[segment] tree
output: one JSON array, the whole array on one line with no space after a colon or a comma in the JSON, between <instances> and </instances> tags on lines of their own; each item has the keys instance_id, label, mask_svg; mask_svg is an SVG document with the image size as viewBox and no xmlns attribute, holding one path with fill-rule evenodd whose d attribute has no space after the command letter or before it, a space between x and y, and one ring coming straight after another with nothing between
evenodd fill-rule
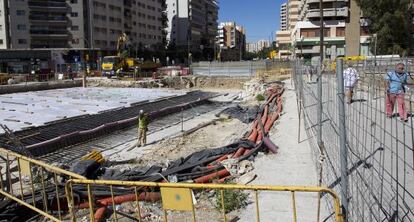
<instances>
[{"instance_id":1,"label":"tree","mask_svg":"<svg viewBox=\"0 0 414 222\"><path fill-rule=\"evenodd\" d=\"M411 9L412 0L356 0L357 4L360 6L365 18L369 19L370 23L369 29L371 33L377 33L377 54L399 54L402 56L406 56L410 53L412 45L412 34L411 36L412 18ZM370 50L373 52L375 47L372 45ZM375 40L373 38L372 44L374 44Z\"/></svg>"}]
</instances>

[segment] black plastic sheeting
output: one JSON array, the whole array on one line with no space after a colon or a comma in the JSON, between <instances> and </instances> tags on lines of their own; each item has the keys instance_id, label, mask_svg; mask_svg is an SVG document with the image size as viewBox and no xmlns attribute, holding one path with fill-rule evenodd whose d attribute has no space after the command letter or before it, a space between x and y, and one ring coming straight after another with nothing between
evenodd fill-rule
<instances>
[{"instance_id":1,"label":"black plastic sheeting","mask_svg":"<svg viewBox=\"0 0 414 222\"><path fill-rule=\"evenodd\" d=\"M234 118L239 120L242 122L247 124L252 122L253 121L254 121L257 116L259 110L259 106L241 107L243 106L238 105L234 107L230 107L217 114L217 116L220 116L222 114L228 115L232 118Z\"/></svg>"},{"instance_id":2,"label":"black plastic sheeting","mask_svg":"<svg viewBox=\"0 0 414 222\"><path fill-rule=\"evenodd\" d=\"M72 166L71 170L92 179L103 179L112 180L135 181L161 182L170 176L177 178L177 182L182 182L195 179L218 171L225 168L221 164L217 164L213 167L205 167L223 155L232 153L236 151L241 147L252 150L249 154L239 157L240 161L247 159L252 160L257 153L261 151L267 151L265 143L256 144L250 141L242 140L239 141L226 146L213 149L208 149L196 152L184 158L180 158L171 162L169 166L164 169L157 165L141 168L137 168L129 170L123 171L115 169L110 169L104 166L100 166L92 161L80 161ZM55 185L51 184L47 186L45 194L46 200L44 199L44 194L39 190L35 190L35 201L37 206L43 206L46 202L49 210L52 210L56 216L57 201L60 202L62 213L67 213L67 206L63 184L69 179L64 177L58 186L59 192L59 199L56 198ZM29 209L16 203L16 202L5 199L0 202L0 221L29 221L38 215ZM87 186L76 184L72 186L74 203L82 203L87 201ZM106 198L111 196L110 189L108 186L95 185L91 186L95 199ZM113 186L114 197L134 193L134 188L125 188ZM33 203L32 194L27 194L22 198L28 203ZM157 188L149 189L145 187L139 187L139 191L157 191Z\"/></svg>"},{"instance_id":3,"label":"black plastic sheeting","mask_svg":"<svg viewBox=\"0 0 414 222\"><path fill-rule=\"evenodd\" d=\"M118 180L123 181L144 181L157 182L161 181L166 177L173 174L177 176L179 182L193 179L206 174L212 171L211 169L205 169L205 166L219 157L237 151L238 148L243 147L247 149L252 149L256 145L249 141L242 140L223 147L212 149L207 149L196 152L184 158L180 158L171 162L165 170L160 166L153 165L141 168L137 168L125 170L115 169L111 169L104 166L100 167L99 164L92 160L83 160L76 163L69 170L90 179Z\"/></svg>"}]
</instances>

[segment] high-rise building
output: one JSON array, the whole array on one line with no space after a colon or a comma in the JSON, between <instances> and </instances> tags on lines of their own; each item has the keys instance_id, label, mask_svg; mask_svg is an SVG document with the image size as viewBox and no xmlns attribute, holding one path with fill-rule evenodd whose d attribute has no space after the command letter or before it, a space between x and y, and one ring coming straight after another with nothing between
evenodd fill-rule
<instances>
[{"instance_id":1,"label":"high-rise building","mask_svg":"<svg viewBox=\"0 0 414 222\"><path fill-rule=\"evenodd\" d=\"M292 52L291 48L292 44L291 33L297 23L300 11L299 10L302 3L300 0L288 0L288 2L283 4L286 4L286 12L287 10L286 16L287 20L286 21L286 29L283 29L282 25L280 28L281 29L276 32L276 43L279 49L278 53L278 57L281 58L286 58L291 57ZM281 12L282 14L282 10L281 8Z\"/></svg>"},{"instance_id":2,"label":"high-rise building","mask_svg":"<svg viewBox=\"0 0 414 222\"><path fill-rule=\"evenodd\" d=\"M258 52L258 50L257 43L247 43L246 46L246 51L249 52L254 53Z\"/></svg>"},{"instance_id":3,"label":"high-rise building","mask_svg":"<svg viewBox=\"0 0 414 222\"><path fill-rule=\"evenodd\" d=\"M268 40L259 40L257 43L257 45L258 51L262 50L262 49L270 47L270 41Z\"/></svg>"},{"instance_id":4,"label":"high-rise building","mask_svg":"<svg viewBox=\"0 0 414 222\"><path fill-rule=\"evenodd\" d=\"M359 7L354 0L337 0L337 1L323 0L324 35L325 39L324 54L324 59L334 59L338 56L344 56L369 55L369 33L365 23L361 19L361 12ZM317 64L319 60L320 48L319 44L320 32L320 14L319 1L309 0L302 0L299 17L299 21L292 32L292 40L296 57L303 57L308 60L311 59L313 64Z\"/></svg>"},{"instance_id":5,"label":"high-rise building","mask_svg":"<svg viewBox=\"0 0 414 222\"><path fill-rule=\"evenodd\" d=\"M168 19L167 34L167 40L170 44L174 44L178 47L188 49L188 54L195 54L205 49L214 49L215 38L217 34L218 21L218 11L219 7L216 0L166 0L167 8L167 15Z\"/></svg>"},{"instance_id":6,"label":"high-rise building","mask_svg":"<svg viewBox=\"0 0 414 222\"><path fill-rule=\"evenodd\" d=\"M222 61L232 61L241 60L245 54L246 46L246 33L244 27L236 25L236 22L222 22L218 27L217 43L220 47L220 57Z\"/></svg>"},{"instance_id":7,"label":"high-rise building","mask_svg":"<svg viewBox=\"0 0 414 222\"><path fill-rule=\"evenodd\" d=\"M0 48L7 49L64 48L98 48L104 50L116 50L117 39L121 33L127 33L131 45L142 45L147 46L162 43L165 37L163 34L163 23L166 18L163 18L165 9L165 0L126 0L122 1L100 0L87 1L75 0L29 0L25 1L17 0L10 0L6 1L0 0L0 7L1 12L0 21L2 28L0 32Z\"/></svg>"},{"instance_id":8,"label":"high-rise building","mask_svg":"<svg viewBox=\"0 0 414 222\"><path fill-rule=\"evenodd\" d=\"M280 30L282 31L286 31L288 28L288 12L287 3L283 3L281 6L280 11Z\"/></svg>"}]
</instances>

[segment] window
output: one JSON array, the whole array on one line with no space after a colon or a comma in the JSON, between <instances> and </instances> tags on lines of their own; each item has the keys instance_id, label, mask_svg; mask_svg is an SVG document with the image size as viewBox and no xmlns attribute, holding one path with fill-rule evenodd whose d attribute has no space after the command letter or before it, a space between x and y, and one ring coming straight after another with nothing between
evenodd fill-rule
<instances>
[{"instance_id":1,"label":"window","mask_svg":"<svg viewBox=\"0 0 414 222\"><path fill-rule=\"evenodd\" d=\"M305 28L300 30L300 36L303 37L311 37L309 38L316 37L320 37L320 32L319 28ZM328 28L324 30L324 37L330 37L330 29Z\"/></svg>"},{"instance_id":2,"label":"window","mask_svg":"<svg viewBox=\"0 0 414 222\"><path fill-rule=\"evenodd\" d=\"M73 31L78 31L79 30L79 26L72 26L71 29Z\"/></svg>"},{"instance_id":3,"label":"window","mask_svg":"<svg viewBox=\"0 0 414 222\"><path fill-rule=\"evenodd\" d=\"M75 4L78 3L78 0L71 0L70 2L71 4Z\"/></svg>"},{"instance_id":4,"label":"window","mask_svg":"<svg viewBox=\"0 0 414 222\"><path fill-rule=\"evenodd\" d=\"M3 25L0 25L0 31L4 30L3 29Z\"/></svg>"},{"instance_id":5,"label":"window","mask_svg":"<svg viewBox=\"0 0 414 222\"><path fill-rule=\"evenodd\" d=\"M27 44L27 40L25 39L18 39L18 44Z\"/></svg>"},{"instance_id":6,"label":"window","mask_svg":"<svg viewBox=\"0 0 414 222\"><path fill-rule=\"evenodd\" d=\"M336 30L336 37L345 37L345 27L338 27Z\"/></svg>"},{"instance_id":7,"label":"window","mask_svg":"<svg viewBox=\"0 0 414 222\"><path fill-rule=\"evenodd\" d=\"M17 27L18 30L26 30L26 25L24 24L18 24Z\"/></svg>"},{"instance_id":8,"label":"window","mask_svg":"<svg viewBox=\"0 0 414 222\"><path fill-rule=\"evenodd\" d=\"M25 14L25 10L16 10L16 15L19 16L24 16Z\"/></svg>"},{"instance_id":9,"label":"window","mask_svg":"<svg viewBox=\"0 0 414 222\"><path fill-rule=\"evenodd\" d=\"M78 17L78 13L76 12L72 12L71 15L71 17Z\"/></svg>"},{"instance_id":10,"label":"window","mask_svg":"<svg viewBox=\"0 0 414 222\"><path fill-rule=\"evenodd\" d=\"M0 39L0 45L4 44L3 43L3 39Z\"/></svg>"},{"instance_id":11,"label":"window","mask_svg":"<svg viewBox=\"0 0 414 222\"><path fill-rule=\"evenodd\" d=\"M360 30L360 35L363 36L369 36L370 35L369 28L364 26L365 27L361 27Z\"/></svg>"}]
</instances>

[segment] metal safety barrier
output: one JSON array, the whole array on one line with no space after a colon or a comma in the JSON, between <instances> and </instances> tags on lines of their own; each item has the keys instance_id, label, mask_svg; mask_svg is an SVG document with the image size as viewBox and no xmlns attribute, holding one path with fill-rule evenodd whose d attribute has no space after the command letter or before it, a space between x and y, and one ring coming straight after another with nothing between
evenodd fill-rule
<instances>
[{"instance_id":1,"label":"metal safety barrier","mask_svg":"<svg viewBox=\"0 0 414 222\"><path fill-rule=\"evenodd\" d=\"M64 208L67 209L62 200L65 200L64 187L65 181L76 178L77 179L86 179L79 175L50 165L5 149L0 148L0 194L5 197L16 202L22 206L29 208L35 212L53 221L61 221L63 216Z\"/></svg>"},{"instance_id":2,"label":"metal safety barrier","mask_svg":"<svg viewBox=\"0 0 414 222\"><path fill-rule=\"evenodd\" d=\"M169 212L191 212L192 221L196 221L195 199L194 193L205 190L221 192L217 199L220 199L221 206L221 212L223 221L229 221L226 215L225 191L234 190L253 191L256 214L256 221L260 222L259 192L269 191L278 192L289 192L291 195L292 213L293 222L298 220L296 193L316 193L320 199L322 194L326 194L332 198L334 209L333 217L336 222L343 222L340 206L340 202L338 196L333 190L323 187L287 186L240 185L224 184L205 184L183 183L167 183L145 182L113 181L72 179L67 182L65 187L71 220L74 221L82 214L76 211L89 208L89 212L82 212L89 215L89 221L99 221L103 220L104 214L110 211L113 220L118 221L120 215L126 217L125 213L119 212L116 206L127 202L134 202L135 205L136 221L144 221L141 214L143 205L140 205L140 201L151 201L155 202L160 201L163 212L162 216L164 221L168 221ZM83 190L83 200L73 198L74 193L79 194L79 189ZM120 189L127 192L121 195L117 195ZM106 196L102 196L103 191L107 192ZM211 218L208 220L212 221L215 219Z\"/></svg>"}]
</instances>

